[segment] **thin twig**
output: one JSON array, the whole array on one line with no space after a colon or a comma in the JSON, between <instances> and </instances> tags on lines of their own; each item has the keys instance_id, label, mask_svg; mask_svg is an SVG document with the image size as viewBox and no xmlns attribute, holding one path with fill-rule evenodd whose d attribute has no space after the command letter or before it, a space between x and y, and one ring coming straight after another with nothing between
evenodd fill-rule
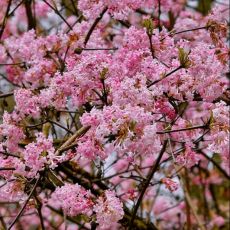
<instances>
[{"instance_id":1,"label":"thin twig","mask_svg":"<svg viewBox=\"0 0 230 230\"><path fill-rule=\"evenodd\" d=\"M201 151L196 151L202 155L208 160L213 163L213 165L226 177L229 181L230 179L230 177L226 171L214 160L203 152Z\"/></svg>"},{"instance_id":2,"label":"thin twig","mask_svg":"<svg viewBox=\"0 0 230 230\"><path fill-rule=\"evenodd\" d=\"M74 11L77 17L79 16L79 11L76 6L74 0L71 0L72 5L74 9Z\"/></svg>"},{"instance_id":3,"label":"thin twig","mask_svg":"<svg viewBox=\"0 0 230 230\"><path fill-rule=\"evenodd\" d=\"M186 186L185 186L183 181L182 178L180 180L183 188L186 200L196 220L200 229L203 230L205 230L206 229L202 223L194 207L195 207L193 203L192 202L191 198L187 190Z\"/></svg>"},{"instance_id":4,"label":"thin twig","mask_svg":"<svg viewBox=\"0 0 230 230\"><path fill-rule=\"evenodd\" d=\"M9 83L14 86L19 87L19 85L11 81L5 76L1 73L0 72L0 76Z\"/></svg>"},{"instance_id":5,"label":"thin twig","mask_svg":"<svg viewBox=\"0 0 230 230\"><path fill-rule=\"evenodd\" d=\"M32 10L32 0L25 0L25 8L27 17L28 25L28 30L34 29L35 31L36 27L36 21L33 15Z\"/></svg>"},{"instance_id":6,"label":"thin twig","mask_svg":"<svg viewBox=\"0 0 230 230\"><path fill-rule=\"evenodd\" d=\"M179 31L178 32L172 31L166 36L159 40L162 41L168 36L173 36L179 34L193 31L205 29L208 29L208 26L202 26L204 27L199 27L185 30Z\"/></svg>"},{"instance_id":7,"label":"thin twig","mask_svg":"<svg viewBox=\"0 0 230 230\"><path fill-rule=\"evenodd\" d=\"M70 133L73 134L73 132L67 128L55 121L48 119L47 121L56 125Z\"/></svg>"},{"instance_id":8,"label":"thin twig","mask_svg":"<svg viewBox=\"0 0 230 230\"><path fill-rule=\"evenodd\" d=\"M4 230L7 229L7 226L3 218L4 217L0 215L0 221Z\"/></svg>"},{"instance_id":9,"label":"thin twig","mask_svg":"<svg viewBox=\"0 0 230 230\"><path fill-rule=\"evenodd\" d=\"M26 128L35 128L44 124L48 122L47 120L45 121L44 121L38 124L31 125L27 125Z\"/></svg>"},{"instance_id":10,"label":"thin twig","mask_svg":"<svg viewBox=\"0 0 230 230\"><path fill-rule=\"evenodd\" d=\"M162 31L160 18L161 14L161 0L158 0L158 23L159 31L161 31L161 29Z\"/></svg>"},{"instance_id":11,"label":"thin twig","mask_svg":"<svg viewBox=\"0 0 230 230\"><path fill-rule=\"evenodd\" d=\"M3 34L6 24L10 9L12 2L12 0L9 0L5 15L1 26L0 37L0 41L1 39Z\"/></svg>"},{"instance_id":12,"label":"thin twig","mask_svg":"<svg viewBox=\"0 0 230 230\"><path fill-rule=\"evenodd\" d=\"M13 221L7 229L8 230L10 230L18 220L22 214L28 203L35 190L37 186L39 181L40 181L40 176L39 176L36 181L32 189L31 190L31 191L28 196L28 197L20 211L17 215Z\"/></svg>"},{"instance_id":13,"label":"thin twig","mask_svg":"<svg viewBox=\"0 0 230 230\"><path fill-rule=\"evenodd\" d=\"M135 218L139 207L141 203L144 196L145 192L148 187L150 182L156 171L163 156L164 152L165 152L168 141L165 141L159 154L157 159L155 163L152 167L148 175L146 180L144 181L142 189L136 204L134 207L132 215L129 226L128 230L132 230L133 224Z\"/></svg>"},{"instance_id":14,"label":"thin twig","mask_svg":"<svg viewBox=\"0 0 230 230\"><path fill-rule=\"evenodd\" d=\"M42 0L58 15L63 21L64 21L71 31L72 29L72 27L61 14L57 9L53 7L50 3L45 0Z\"/></svg>"},{"instance_id":15,"label":"thin twig","mask_svg":"<svg viewBox=\"0 0 230 230\"><path fill-rule=\"evenodd\" d=\"M4 98L9 97L13 95L13 92L9 92L11 93L0 94L0 98Z\"/></svg>"},{"instance_id":16,"label":"thin twig","mask_svg":"<svg viewBox=\"0 0 230 230\"><path fill-rule=\"evenodd\" d=\"M205 228L200 219L195 209L187 189L183 180L183 179L182 175L180 171L175 163L176 162L175 157L173 153L172 146L171 147L171 142L169 134L165 134L167 135L167 139L169 143L169 148L173 159L173 163L174 167L175 168L178 175L178 177L183 188L186 201L190 208L197 222L199 227L201 230L205 230Z\"/></svg>"},{"instance_id":17,"label":"thin twig","mask_svg":"<svg viewBox=\"0 0 230 230\"><path fill-rule=\"evenodd\" d=\"M6 66L4 65L8 66L19 65L23 65L24 67L25 63L26 62L19 62L17 63L0 63L0 66Z\"/></svg>"},{"instance_id":18,"label":"thin twig","mask_svg":"<svg viewBox=\"0 0 230 230\"><path fill-rule=\"evenodd\" d=\"M175 35L183 33L188 32L199 30L205 29L209 28L206 26L202 26L204 27L201 27L190 29L185 30L176 32L174 33L171 34L174 35Z\"/></svg>"},{"instance_id":19,"label":"thin twig","mask_svg":"<svg viewBox=\"0 0 230 230\"><path fill-rule=\"evenodd\" d=\"M106 11L107 11L108 7L105 7L100 14L95 20L94 22L90 28L86 36L84 41L84 45L86 46L90 38L90 37L94 30L97 25L102 18Z\"/></svg>"},{"instance_id":20,"label":"thin twig","mask_svg":"<svg viewBox=\"0 0 230 230\"><path fill-rule=\"evenodd\" d=\"M115 47L113 48L82 48L82 50L87 51L92 51L105 50L109 50L107 51L113 50L117 50L119 49Z\"/></svg>"},{"instance_id":21,"label":"thin twig","mask_svg":"<svg viewBox=\"0 0 230 230\"><path fill-rule=\"evenodd\" d=\"M71 221L71 222L76 224L82 228L83 229L90 230L90 229L84 226L80 223L74 218L67 216L67 218L66 216L67 220ZM49 205L47 205L48 208L54 212L62 216L63 216L63 212L60 210L56 209L53 207Z\"/></svg>"},{"instance_id":22,"label":"thin twig","mask_svg":"<svg viewBox=\"0 0 230 230\"><path fill-rule=\"evenodd\" d=\"M15 168L11 167L6 168L4 167L0 167L0 171L8 171L15 170Z\"/></svg>"},{"instance_id":23,"label":"thin twig","mask_svg":"<svg viewBox=\"0 0 230 230\"><path fill-rule=\"evenodd\" d=\"M60 153L64 152L70 149L72 149L78 146L78 143L75 143L71 144L67 146L66 147L61 149L60 151L59 149L59 153Z\"/></svg>"},{"instance_id":24,"label":"thin twig","mask_svg":"<svg viewBox=\"0 0 230 230\"><path fill-rule=\"evenodd\" d=\"M88 127L83 127L81 128L73 135L63 144L62 145L56 152L57 154L63 152L63 149L66 149L68 145L69 147L76 139L77 138L78 138L86 133L90 128L90 126L86 126Z\"/></svg>"},{"instance_id":25,"label":"thin twig","mask_svg":"<svg viewBox=\"0 0 230 230\"><path fill-rule=\"evenodd\" d=\"M152 34L147 33L149 39L150 47L151 54L153 59L155 59L168 68L169 68L169 66L160 60L158 59L160 58L156 57L152 43Z\"/></svg>"},{"instance_id":26,"label":"thin twig","mask_svg":"<svg viewBox=\"0 0 230 230\"><path fill-rule=\"evenodd\" d=\"M37 208L36 206L38 213L41 225L41 229L44 230L45 230L45 227L43 218L41 208L42 210L42 203L36 195L34 197L37 203Z\"/></svg>"},{"instance_id":27,"label":"thin twig","mask_svg":"<svg viewBox=\"0 0 230 230\"><path fill-rule=\"evenodd\" d=\"M19 6L20 8L20 5L25 1L23 0L8 14L8 17L12 16L14 13L18 8Z\"/></svg>"},{"instance_id":28,"label":"thin twig","mask_svg":"<svg viewBox=\"0 0 230 230\"><path fill-rule=\"evenodd\" d=\"M184 131L198 129L203 129L207 126L203 125L199 125L201 126L196 126L185 128L172 130L168 130L156 132L157 134L161 134L170 133Z\"/></svg>"},{"instance_id":29,"label":"thin twig","mask_svg":"<svg viewBox=\"0 0 230 230\"><path fill-rule=\"evenodd\" d=\"M147 85L147 88L149 88L153 85L161 81L174 73L179 70L182 69L182 66L180 66L176 68L162 77L163 78L154 81Z\"/></svg>"},{"instance_id":30,"label":"thin twig","mask_svg":"<svg viewBox=\"0 0 230 230\"><path fill-rule=\"evenodd\" d=\"M0 151L0 154L2 154L6 156L10 156L18 158L20 158L20 156L16 155L11 153L5 152Z\"/></svg>"}]
</instances>

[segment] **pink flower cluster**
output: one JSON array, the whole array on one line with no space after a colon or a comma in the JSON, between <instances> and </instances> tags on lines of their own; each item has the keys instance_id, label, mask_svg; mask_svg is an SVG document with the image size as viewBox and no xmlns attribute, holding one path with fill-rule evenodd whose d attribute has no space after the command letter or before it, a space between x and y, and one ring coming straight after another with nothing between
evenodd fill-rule
<instances>
[{"instance_id":1,"label":"pink flower cluster","mask_svg":"<svg viewBox=\"0 0 230 230\"><path fill-rule=\"evenodd\" d=\"M56 202L57 206L60 206L64 213L69 216L76 216L82 214L88 216L92 215L92 209L96 214L96 221L99 225L99 229L108 229L112 226L116 225L117 222L123 218L124 213L121 201L116 196L115 191L106 190L104 194L98 197L95 201L91 192L85 189L78 184L66 184L61 187L57 187L54 193L53 193L50 201Z\"/></svg>"},{"instance_id":2,"label":"pink flower cluster","mask_svg":"<svg viewBox=\"0 0 230 230\"><path fill-rule=\"evenodd\" d=\"M179 186L177 182L174 181L169 178L164 178L161 180L162 182L166 187L168 189L172 192L173 192L177 190Z\"/></svg>"},{"instance_id":3,"label":"pink flower cluster","mask_svg":"<svg viewBox=\"0 0 230 230\"><path fill-rule=\"evenodd\" d=\"M69 216L75 216L81 214L87 214L91 211L93 204L92 198L92 194L81 186L77 184L65 184L65 185L61 187L57 187L55 191L52 195L52 199L54 199L61 207L64 213Z\"/></svg>"},{"instance_id":4,"label":"pink flower cluster","mask_svg":"<svg viewBox=\"0 0 230 230\"><path fill-rule=\"evenodd\" d=\"M98 156L103 159L109 156L113 151L117 151L120 155L126 152L131 152L136 155L145 154L147 155L159 150L161 146L160 138L156 134L156 126L151 124L153 118L150 112L145 112L143 108L136 106L135 107L128 104L125 107L121 106L114 106L106 107L102 110L92 109L90 113L86 113L82 116L81 121L84 126L91 126L91 128L85 136L81 138L76 151L84 156L92 159ZM92 145L94 147L90 149Z\"/></svg>"},{"instance_id":5,"label":"pink flower cluster","mask_svg":"<svg viewBox=\"0 0 230 230\"><path fill-rule=\"evenodd\" d=\"M91 18L97 16L95 15L99 15L105 5L106 6L108 7L108 12L117 19L124 19L128 17L133 11L139 9L143 7L144 8L158 7L158 1L156 0L134 0L116 1L106 0L92 1L88 1L83 0L79 1L79 6L80 10L84 11L84 12L86 16ZM182 7L181 0L176 1L172 3L172 2L168 0L164 0L162 1L161 2L162 8L166 11L172 10L176 12L182 9Z\"/></svg>"},{"instance_id":6,"label":"pink flower cluster","mask_svg":"<svg viewBox=\"0 0 230 230\"><path fill-rule=\"evenodd\" d=\"M42 170L43 170L46 165L49 165L50 169L56 167L57 160L55 156L55 150L54 148L51 140L44 137L44 135L40 133L41 134L37 134L36 142L29 143L25 148L23 152L23 156L25 164L25 166L29 168L29 172L27 174L28 177L35 177L37 173L38 172Z\"/></svg>"},{"instance_id":7,"label":"pink flower cluster","mask_svg":"<svg viewBox=\"0 0 230 230\"><path fill-rule=\"evenodd\" d=\"M199 162L200 158L198 154L192 150L190 146L186 146L185 151L184 153L177 156L176 158L176 162L179 164L187 167L190 168L195 165Z\"/></svg>"},{"instance_id":8,"label":"pink flower cluster","mask_svg":"<svg viewBox=\"0 0 230 230\"><path fill-rule=\"evenodd\" d=\"M99 197L96 204L93 209L96 213L97 222L99 225L100 229L108 229L115 224L120 220L123 218L124 213L121 201L117 198L114 191L106 190L104 196Z\"/></svg>"}]
</instances>

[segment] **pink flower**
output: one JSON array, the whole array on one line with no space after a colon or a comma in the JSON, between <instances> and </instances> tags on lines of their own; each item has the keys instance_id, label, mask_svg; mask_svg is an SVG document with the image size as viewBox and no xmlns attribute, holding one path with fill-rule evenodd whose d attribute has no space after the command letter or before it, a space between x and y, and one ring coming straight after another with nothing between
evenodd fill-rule
<instances>
[{"instance_id":1,"label":"pink flower","mask_svg":"<svg viewBox=\"0 0 230 230\"><path fill-rule=\"evenodd\" d=\"M53 151L55 151L51 140L50 139L46 139L42 133L38 133L40 134L37 134L37 138L36 142L33 142L27 145L26 146L23 155L25 161L25 165L29 168L29 172L27 169L27 176L30 177L34 177L37 173L39 171L43 170L45 166L45 165L49 165L51 168L55 168L57 161Z\"/></svg>"},{"instance_id":2,"label":"pink flower","mask_svg":"<svg viewBox=\"0 0 230 230\"><path fill-rule=\"evenodd\" d=\"M108 228L115 223L116 223L123 218L124 212L123 210L121 201L117 198L114 191L106 190L104 196L100 196L97 201L95 206L94 207L94 211L96 212L97 224L98 222L100 228L102 229L106 229Z\"/></svg>"},{"instance_id":3,"label":"pink flower","mask_svg":"<svg viewBox=\"0 0 230 230\"><path fill-rule=\"evenodd\" d=\"M221 216L217 216L212 220L212 224L216 226L220 227L225 224L225 219Z\"/></svg>"},{"instance_id":4,"label":"pink flower","mask_svg":"<svg viewBox=\"0 0 230 230\"><path fill-rule=\"evenodd\" d=\"M86 214L91 211L93 203L91 198L92 196L90 192L86 190L81 186L77 184L65 184L64 186L56 188L55 192L52 195L52 199L57 202L61 207L62 208L64 213L69 216L75 216L81 214Z\"/></svg>"},{"instance_id":5,"label":"pink flower","mask_svg":"<svg viewBox=\"0 0 230 230\"><path fill-rule=\"evenodd\" d=\"M165 115L172 120L175 119L176 115L174 108L172 106L171 107L169 103L165 102L162 100L158 100L155 105L156 109L161 113Z\"/></svg>"},{"instance_id":6,"label":"pink flower","mask_svg":"<svg viewBox=\"0 0 230 230\"><path fill-rule=\"evenodd\" d=\"M31 90L25 89L19 89L14 92L15 101L16 103L16 107L15 109L19 111L22 116L29 115L30 115L33 117L38 117L40 112L39 105L38 97L34 95L33 94Z\"/></svg>"},{"instance_id":7,"label":"pink flower","mask_svg":"<svg viewBox=\"0 0 230 230\"><path fill-rule=\"evenodd\" d=\"M192 147L186 146L186 150L185 150L184 154L181 154L176 157L176 162L181 165L185 165L186 167L190 168L196 164L197 164L200 159L200 156L195 152L190 148Z\"/></svg>"},{"instance_id":8,"label":"pink flower","mask_svg":"<svg viewBox=\"0 0 230 230\"><path fill-rule=\"evenodd\" d=\"M164 178L160 180L163 182L161 183L165 184L166 188L170 190L172 192L176 191L177 190L179 186L177 182L174 181L169 178Z\"/></svg>"},{"instance_id":9,"label":"pink flower","mask_svg":"<svg viewBox=\"0 0 230 230\"><path fill-rule=\"evenodd\" d=\"M18 151L19 149L18 143L25 138L25 136L21 127L18 127L16 123L13 118L17 118L15 119L18 120L21 118L16 113L8 114L6 111L3 115L3 124L0 125L0 135L1 137L5 136L6 138L5 145L7 149L7 151L9 151L13 153Z\"/></svg>"}]
</instances>

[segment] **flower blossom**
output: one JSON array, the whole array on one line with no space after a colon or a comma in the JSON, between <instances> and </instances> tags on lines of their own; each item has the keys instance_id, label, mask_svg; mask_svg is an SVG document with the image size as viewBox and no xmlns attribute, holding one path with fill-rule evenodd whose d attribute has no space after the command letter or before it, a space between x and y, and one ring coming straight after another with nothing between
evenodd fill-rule
<instances>
[{"instance_id":1,"label":"flower blossom","mask_svg":"<svg viewBox=\"0 0 230 230\"><path fill-rule=\"evenodd\" d=\"M90 191L85 190L83 187L77 184L65 184L64 186L56 188L55 192L52 194L52 198L57 201L60 205L64 213L69 216L75 216L81 214L87 214L92 208L93 203L91 199L91 195Z\"/></svg>"},{"instance_id":2,"label":"flower blossom","mask_svg":"<svg viewBox=\"0 0 230 230\"><path fill-rule=\"evenodd\" d=\"M177 182L174 181L169 178L164 178L161 180L164 185L165 183L166 188L172 192L176 191L177 190L179 186Z\"/></svg>"},{"instance_id":3,"label":"flower blossom","mask_svg":"<svg viewBox=\"0 0 230 230\"><path fill-rule=\"evenodd\" d=\"M112 224L116 223L123 218L124 212L123 210L121 201L115 196L115 192L114 191L106 190L104 196L99 197L98 201L97 199L97 203L94 207L94 210L96 213L97 222L99 225L101 229L106 229L113 225Z\"/></svg>"}]
</instances>

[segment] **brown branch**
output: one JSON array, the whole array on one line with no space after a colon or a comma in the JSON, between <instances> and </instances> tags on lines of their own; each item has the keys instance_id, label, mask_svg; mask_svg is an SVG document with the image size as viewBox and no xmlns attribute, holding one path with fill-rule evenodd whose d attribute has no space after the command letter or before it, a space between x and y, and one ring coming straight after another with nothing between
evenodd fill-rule
<instances>
[{"instance_id":1,"label":"brown branch","mask_svg":"<svg viewBox=\"0 0 230 230\"><path fill-rule=\"evenodd\" d=\"M47 123L49 121L46 121L48 120L44 121L40 123L32 125L27 125L26 128L37 128L37 127Z\"/></svg>"},{"instance_id":2,"label":"brown branch","mask_svg":"<svg viewBox=\"0 0 230 230\"><path fill-rule=\"evenodd\" d=\"M74 218L67 216L67 218L66 216L67 220L71 221L71 222L81 226L81 230L82 229L90 230L90 229L84 226L80 223ZM64 215L62 210L58 210L53 207L49 205L47 205L48 208L54 212L62 216Z\"/></svg>"},{"instance_id":3,"label":"brown branch","mask_svg":"<svg viewBox=\"0 0 230 230\"><path fill-rule=\"evenodd\" d=\"M88 127L83 127L81 128L73 135L57 150L56 153L60 153L63 152L63 148L64 150L65 152L66 150L68 145L69 147L76 139L77 138L78 138L86 133L90 128L90 126L86 126Z\"/></svg>"},{"instance_id":4,"label":"brown branch","mask_svg":"<svg viewBox=\"0 0 230 230\"><path fill-rule=\"evenodd\" d=\"M73 134L73 132L59 123L55 121L48 119L47 121L58 126L63 129L72 134Z\"/></svg>"},{"instance_id":5,"label":"brown branch","mask_svg":"<svg viewBox=\"0 0 230 230\"><path fill-rule=\"evenodd\" d=\"M70 144L70 145L65 147L60 150L59 149L59 153L65 152L66 151L70 149L72 149L78 146L78 143L72 143L74 144Z\"/></svg>"},{"instance_id":6,"label":"brown branch","mask_svg":"<svg viewBox=\"0 0 230 230\"><path fill-rule=\"evenodd\" d=\"M45 230L44 222L41 209L42 209L42 203L36 195L34 197L36 201L37 205L36 203L36 206L38 213L41 225L41 229L44 230Z\"/></svg>"},{"instance_id":7,"label":"brown branch","mask_svg":"<svg viewBox=\"0 0 230 230\"><path fill-rule=\"evenodd\" d=\"M194 216L197 221L198 225L201 230L205 230L206 229L203 225L195 209L188 191L184 184L183 180L182 182L182 177L181 180L180 179L183 188L186 201L190 208Z\"/></svg>"},{"instance_id":8,"label":"brown branch","mask_svg":"<svg viewBox=\"0 0 230 230\"><path fill-rule=\"evenodd\" d=\"M63 21L64 21L71 31L72 29L72 27L61 14L57 9L53 7L50 3L45 0L42 0L58 15Z\"/></svg>"},{"instance_id":9,"label":"brown branch","mask_svg":"<svg viewBox=\"0 0 230 230\"><path fill-rule=\"evenodd\" d=\"M198 225L201 230L205 230L205 228L201 221L193 204L184 180L182 173L181 174L180 170L175 163L175 158L173 153L172 148L171 142L169 134L165 134L167 135L167 139L169 144L170 151L173 159L173 165L176 171L181 184L183 188L184 192L185 199L189 208L192 212L196 220Z\"/></svg>"},{"instance_id":10,"label":"brown branch","mask_svg":"<svg viewBox=\"0 0 230 230\"><path fill-rule=\"evenodd\" d=\"M0 167L0 171L8 171L15 170L15 168L11 167L8 168Z\"/></svg>"},{"instance_id":11,"label":"brown branch","mask_svg":"<svg viewBox=\"0 0 230 230\"><path fill-rule=\"evenodd\" d=\"M226 179L230 180L230 177L224 169L214 160L210 157L206 155L203 151L199 150L200 151L196 151L202 155L208 160L213 163L213 164L222 174L222 175L226 177Z\"/></svg>"},{"instance_id":12,"label":"brown branch","mask_svg":"<svg viewBox=\"0 0 230 230\"><path fill-rule=\"evenodd\" d=\"M72 5L75 13L78 18L79 15L79 11L76 6L74 0L71 0Z\"/></svg>"},{"instance_id":13,"label":"brown branch","mask_svg":"<svg viewBox=\"0 0 230 230\"><path fill-rule=\"evenodd\" d=\"M13 95L13 92L9 92L11 93L0 94L0 98L4 98L9 97Z\"/></svg>"},{"instance_id":14,"label":"brown branch","mask_svg":"<svg viewBox=\"0 0 230 230\"><path fill-rule=\"evenodd\" d=\"M197 126L185 128L173 130L168 130L156 132L157 134L161 134L170 133L184 131L198 129L203 129L207 127L204 125L199 125L201 126Z\"/></svg>"},{"instance_id":15,"label":"brown branch","mask_svg":"<svg viewBox=\"0 0 230 230\"><path fill-rule=\"evenodd\" d=\"M160 17L161 15L161 0L158 0L158 27L160 32L162 30L161 25Z\"/></svg>"},{"instance_id":16,"label":"brown branch","mask_svg":"<svg viewBox=\"0 0 230 230\"><path fill-rule=\"evenodd\" d=\"M197 30L208 29L208 26L205 26L201 27L190 29L185 30L176 32L174 33L171 34L174 35L175 35L187 32L196 31Z\"/></svg>"},{"instance_id":17,"label":"brown branch","mask_svg":"<svg viewBox=\"0 0 230 230\"><path fill-rule=\"evenodd\" d=\"M155 59L168 68L169 68L169 66L163 62L158 59L160 58L156 57L152 43L152 34L147 33L148 39L149 39L150 47L151 54L153 59Z\"/></svg>"},{"instance_id":18,"label":"brown branch","mask_svg":"<svg viewBox=\"0 0 230 230\"><path fill-rule=\"evenodd\" d=\"M25 66L26 63L24 62L20 62L16 63L0 63L0 66L6 66L4 65L9 66L20 65Z\"/></svg>"},{"instance_id":19,"label":"brown branch","mask_svg":"<svg viewBox=\"0 0 230 230\"><path fill-rule=\"evenodd\" d=\"M39 181L40 181L40 176L39 176L30 192L27 199L22 207L20 211L17 215L13 221L7 229L8 230L10 230L18 220L22 214L27 205L35 190L37 186Z\"/></svg>"},{"instance_id":20,"label":"brown branch","mask_svg":"<svg viewBox=\"0 0 230 230\"><path fill-rule=\"evenodd\" d=\"M205 29L208 29L208 26L202 26L204 27L199 27L185 30L176 32L174 31L172 31L166 36L159 40L162 41L168 36L172 36L183 33L194 31Z\"/></svg>"},{"instance_id":21,"label":"brown branch","mask_svg":"<svg viewBox=\"0 0 230 230\"><path fill-rule=\"evenodd\" d=\"M3 218L4 217L0 215L0 221L4 230L7 229L7 226Z\"/></svg>"},{"instance_id":22,"label":"brown branch","mask_svg":"<svg viewBox=\"0 0 230 230\"><path fill-rule=\"evenodd\" d=\"M93 175L87 172L83 169L79 167L75 167L70 164L70 163L66 162L59 166L58 165L58 170L59 170L65 173L68 177L68 178L72 179L74 183L78 183L82 186L87 189L90 189L92 193L96 196L100 195L102 190L103 191L109 189L109 187L104 183L100 180L96 180L97 178ZM152 230L157 229L152 223L148 223L143 219L139 217L136 217L133 224L134 229L143 230L154 229ZM122 220L119 221L123 227L128 227L130 221L132 217L132 215L129 210L125 207L124 206L124 210L125 214ZM99 187L96 189L94 188L93 183Z\"/></svg>"},{"instance_id":23,"label":"brown branch","mask_svg":"<svg viewBox=\"0 0 230 230\"><path fill-rule=\"evenodd\" d=\"M0 37L0 41L2 37L2 35L3 35L6 24L10 9L12 2L12 0L9 0L9 1L6 12L4 17L3 22L1 26Z\"/></svg>"},{"instance_id":24,"label":"brown branch","mask_svg":"<svg viewBox=\"0 0 230 230\"><path fill-rule=\"evenodd\" d=\"M142 189L136 204L134 207L132 215L129 226L129 230L132 230L133 224L135 218L139 207L141 203L144 196L145 192L148 187L150 182L156 171L159 165L163 155L166 149L166 147L168 142L167 139L164 143L162 148L155 163L152 167L148 175L146 180L144 181ZM156 227L153 229L157 229Z\"/></svg>"},{"instance_id":25,"label":"brown branch","mask_svg":"<svg viewBox=\"0 0 230 230\"><path fill-rule=\"evenodd\" d=\"M0 154L2 154L6 156L10 156L18 158L20 158L20 156L16 155L11 153L5 152L0 151Z\"/></svg>"},{"instance_id":26,"label":"brown branch","mask_svg":"<svg viewBox=\"0 0 230 230\"><path fill-rule=\"evenodd\" d=\"M147 85L147 88L149 88L153 85L161 81L169 76L179 70L182 69L182 66L180 66L176 68L162 77L163 78L154 81Z\"/></svg>"},{"instance_id":27,"label":"brown branch","mask_svg":"<svg viewBox=\"0 0 230 230\"><path fill-rule=\"evenodd\" d=\"M17 5L16 6L8 15L8 17L12 16L17 9L23 4L24 0L23 0Z\"/></svg>"},{"instance_id":28,"label":"brown branch","mask_svg":"<svg viewBox=\"0 0 230 230\"><path fill-rule=\"evenodd\" d=\"M36 20L33 15L32 10L32 0L25 0L25 6L27 18L28 24L28 30L34 29L35 31L36 27Z\"/></svg>"},{"instance_id":29,"label":"brown branch","mask_svg":"<svg viewBox=\"0 0 230 230\"><path fill-rule=\"evenodd\" d=\"M98 17L97 17L92 25L89 30L86 36L84 41L84 45L86 46L90 38L90 37L94 30L97 25L102 18L106 11L107 11L108 7L105 7Z\"/></svg>"}]
</instances>

